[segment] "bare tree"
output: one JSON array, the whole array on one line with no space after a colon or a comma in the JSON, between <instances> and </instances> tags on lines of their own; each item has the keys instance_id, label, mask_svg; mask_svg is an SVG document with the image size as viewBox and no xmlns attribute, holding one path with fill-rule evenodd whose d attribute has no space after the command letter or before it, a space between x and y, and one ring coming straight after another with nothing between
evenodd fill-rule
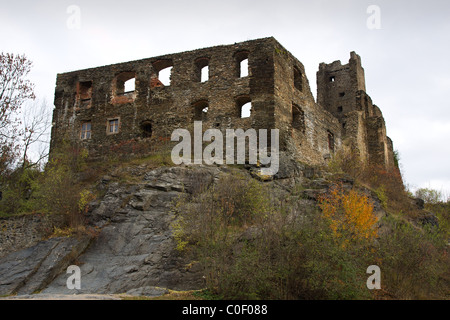
<instances>
[{"instance_id":1,"label":"bare tree","mask_svg":"<svg viewBox=\"0 0 450 320\"><path fill-rule=\"evenodd\" d=\"M1 153L0 158L0 175L3 175L4 172L14 160L20 147L18 138L24 134L21 128L21 123L19 115L22 104L29 99L35 99L34 90L34 86L26 77L31 70L32 62L27 59L24 55L16 55L2 52L0 55L0 149Z\"/></svg>"},{"instance_id":2,"label":"bare tree","mask_svg":"<svg viewBox=\"0 0 450 320\"><path fill-rule=\"evenodd\" d=\"M23 112L22 128L23 134L22 138L21 159L21 165L23 169L38 165L48 156L49 139L51 124L51 111L50 106L45 99L43 100L38 100L26 105Z\"/></svg>"}]
</instances>

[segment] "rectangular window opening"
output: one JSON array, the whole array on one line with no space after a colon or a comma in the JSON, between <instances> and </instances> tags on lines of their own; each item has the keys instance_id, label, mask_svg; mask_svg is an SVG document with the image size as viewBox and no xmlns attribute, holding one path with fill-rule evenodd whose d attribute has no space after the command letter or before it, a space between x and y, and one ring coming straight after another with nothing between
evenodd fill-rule
<instances>
[{"instance_id":1,"label":"rectangular window opening","mask_svg":"<svg viewBox=\"0 0 450 320\"><path fill-rule=\"evenodd\" d=\"M82 82L78 82L77 89L77 98L82 102L90 102L92 95L92 81L80 81Z\"/></svg>"},{"instance_id":2,"label":"rectangular window opening","mask_svg":"<svg viewBox=\"0 0 450 320\"><path fill-rule=\"evenodd\" d=\"M334 135L332 132L328 131L328 146L330 153L334 153L335 148Z\"/></svg>"},{"instance_id":3,"label":"rectangular window opening","mask_svg":"<svg viewBox=\"0 0 450 320\"><path fill-rule=\"evenodd\" d=\"M304 133L305 131L305 120L304 111L298 106L294 104L292 106L292 127Z\"/></svg>"},{"instance_id":4,"label":"rectangular window opening","mask_svg":"<svg viewBox=\"0 0 450 320\"><path fill-rule=\"evenodd\" d=\"M294 86L297 90L302 91L303 83L302 78L302 74L300 70L296 67L294 67Z\"/></svg>"}]
</instances>

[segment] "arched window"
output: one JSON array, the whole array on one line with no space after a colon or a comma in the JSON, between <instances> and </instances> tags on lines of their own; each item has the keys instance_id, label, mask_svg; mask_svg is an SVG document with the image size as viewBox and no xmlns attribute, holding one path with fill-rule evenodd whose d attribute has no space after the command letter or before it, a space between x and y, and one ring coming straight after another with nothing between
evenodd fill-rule
<instances>
[{"instance_id":1,"label":"arched window","mask_svg":"<svg viewBox=\"0 0 450 320\"><path fill-rule=\"evenodd\" d=\"M127 95L135 92L135 72L121 72L116 78L114 91L116 96Z\"/></svg>"},{"instance_id":2,"label":"arched window","mask_svg":"<svg viewBox=\"0 0 450 320\"><path fill-rule=\"evenodd\" d=\"M249 68L248 60L249 52L247 51L240 51L235 54L236 64L236 76L240 78L249 76L250 75Z\"/></svg>"},{"instance_id":3,"label":"arched window","mask_svg":"<svg viewBox=\"0 0 450 320\"><path fill-rule=\"evenodd\" d=\"M141 133L143 138L148 138L152 136L152 124L150 120L144 120L146 121L142 121L140 125Z\"/></svg>"},{"instance_id":4,"label":"arched window","mask_svg":"<svg viewBox=\"0 0 450 320\"><path fill-rule=\"evenodd\" d=\"M171 85L172 77L172 71L173 65L172 60L166 59L162 60L159 60L153 63L153 67L156 73L156 80L155 78L151 79L151 84L150 82L151 87L165 86L169 86Z\"/></svg>"},{"instance_id":5,"label":"arched window","mask_svg":"<svg viewBox=\"0 0 450 320\"><path fill-rule=\"evenodd\" d=\"M205 82L209 80L209 59L207 58L200 58L195 61L195 81L200 82Z\"/></svg>"},{"instance_id":6,"label":"arched window","mask_svg":"<svg viewBox=\"0 0 450 320\"><path fill-rule=\"evenodd\" d=\"M198 101L193 104L194 120L195 121L206 121L208 118L208 111L209 105L207 100L202 100Z\"/></svg>"},{"instance_id":7,"label":"arched window","mask_svg":"<svg viewBox=\"0 0 450 320\"><path fill-rule=\"evenodd\" d=\"M241 118L247 118L251 116L252 110L252 106L251 99L250 97L245 95L246 96L241 96L236 99L237 111L238 116Z\"/></svg>"},{"instance_id":8,"label":"arched window","mask_svg":"<svg viewBox=\"0 0 450 320\"><path fill-rule=\"evenodd\" d=\"M127 93L134 92L135 90L135 78L132 78L124 82L124 92Z\"/></svg>"}]
</instances>

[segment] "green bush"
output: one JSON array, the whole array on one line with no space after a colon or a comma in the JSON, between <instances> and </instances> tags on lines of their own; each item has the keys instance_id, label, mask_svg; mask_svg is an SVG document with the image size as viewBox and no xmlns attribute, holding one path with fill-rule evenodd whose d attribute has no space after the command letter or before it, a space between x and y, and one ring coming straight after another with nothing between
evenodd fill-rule
<instances>
[{"instance_id":1,"label":"green bush","mask_svg":"<svg viewBox=\"0 0 450 320\"><path fill-rule=\"evenodd\" d=\"M90 191L86 190L80 182L79 174L87 169L87 165L86 160L88 156L86 150L77 148L68 144L64 144L60 149L55 151L52 157L48 163L44 172L38 180L34 181L33 190L33 195L31 201L34 211L47 214L61 214L65 219L66 226L75 230L84 226L85 222L84 214L89 201L93 200L94 196Z\"/></svg>"},{"instance_id":2,"label":"green bush","mask_svg":"<svg viewBox=\"0 0 450 320\"><path fill-rule=\"evenodd\" d=\"M0 202L0 215L11 215L24 213L32 211L33 207L30 201L32 197L36 181L42 176L42 172L37 168L32 167L26 168L19 167L8 176L3 183L2 198Z\"/></svg>"},{"instance_id":3,"label":"green bush","mask_svg":"<svg viewBox=\"0 0 450 320\"><path fill-rule=\"evenodd\" d=\"M390 227L390 232L379 239L378 255L382 272L382 284L386 291L390 293L392 297L399 299L436 299L448 297L449 292L449 267L450 263L446 240L439 232L430 228L418 228L403 220L396 219L392 216L385 219L385 223Z\"/></svg>"}]
</instances>

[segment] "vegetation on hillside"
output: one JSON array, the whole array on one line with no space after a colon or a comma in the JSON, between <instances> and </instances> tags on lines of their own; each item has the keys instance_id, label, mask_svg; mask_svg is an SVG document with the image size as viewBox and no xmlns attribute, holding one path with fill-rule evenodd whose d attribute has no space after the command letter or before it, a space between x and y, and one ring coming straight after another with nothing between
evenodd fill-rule
<instances>
[{"instance_id":1,"label":"vegetation on hillside","mask_svg":"<svg viewBox=\"0 0 450 320\"><path fill-rule=\"evenodd\" d=\"M333 178L348 174L334 165L335 173L331 178L329 191L318 199L316 205L305 198L302 185L295 186L291 192L280 198L270 184L263 184L238 172L224 177L212 187L179 200L176 207L178 219L173 226L179 250L202 264L205 272L207 290L219 297L227 299L448 299L450 281L448 248L448 203L440 203L439 208L447 212L439 214L439 225L421 224L419 219L424 210L418 209L403 186L398 170L387 171L378 167L362 167L352 189L344 188L338 183L333 183ZM378 265L381 271L381 290L369 290L365 283L369 276L366 271L369 265ZM375 216L373 201L378 199L386 213L381 219ZM372 191L374 198L367 196Z\"/></svg>"},{"instance_id":2,"label":"vegetation on hillside","mask_svg":"<svg viewBox=\"0 0 450 320\"><path fill-rule=\"evenodd\" d=\"M211 186L201 185L202 179L197 179L193 192L180 198L174 208L177 218L172 227L178 250L203 266L208 298L249 299L448 299L450 290L449 251L448 241L450 237L450 202L435 190L423 189L417 191L416 196L425 200L423 209L405 187L398 168L399 156L395 154L395 167L391 169L362 163L354 150L344 148L337 152L323 171L328 173L328 191L314 200L305 195L303 185L299 182L284 192L275 182L261 182L251 177L245 169L234 167ZM36 212L49 215L62 215L64 223L55 233L66 235L86 231L86 215L91 201L102 196L95 186L101 176L116 171L116 178L123 183L135 183L136 176L125 169L143 165L147 169L171 164L167 141L161 141L161 148L155 148L150 154L126 161L114 157L97 162L87 162L88 154L84 149L66 142L53 152L51 159L44 165L45 152L34 162L28 155L30 145L41 137L46 128L39 127L36 118L23 127L14 121L25 99L34 99L33 86L25 79L32 64L24 57L0 54L0 87L10 95L0 95L0 185L1 189L0 216L15 215ZM366 285L367 269L371 265L378 265L381 271L381 290L369 290ZM144 142L132 140L121 143L114 148L115 153L140 153ZM338 182L344 176L349 176L354 183L345 187ZM375 202L379 203L385 214L380 217L375 211ZM21 85L9 87L12 82Z\"/></svg>"}]
</instances>

